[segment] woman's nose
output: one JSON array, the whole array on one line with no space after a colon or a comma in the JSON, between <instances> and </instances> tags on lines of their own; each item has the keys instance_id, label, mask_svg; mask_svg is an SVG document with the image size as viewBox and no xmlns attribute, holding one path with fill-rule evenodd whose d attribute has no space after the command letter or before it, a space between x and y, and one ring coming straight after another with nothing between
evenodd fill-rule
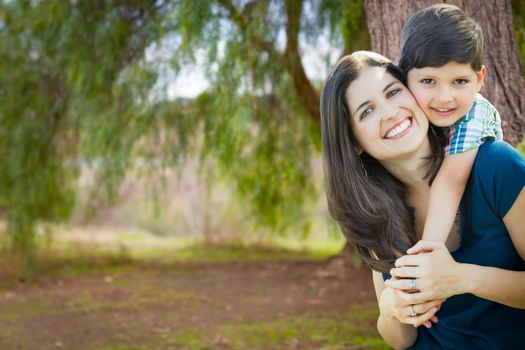
<instances>
[{"instance_id":1,"label":"woman's nose","mask_svg":"<svg viewBox=\"0 0 525 350\"><path fill-rule=\"evenodd\" d=\"M397 116L399 109L395 104L391 103L388 103L384 105L382 111L382 115L384 119L389 119Z\"/></svg>"}]
</instances>

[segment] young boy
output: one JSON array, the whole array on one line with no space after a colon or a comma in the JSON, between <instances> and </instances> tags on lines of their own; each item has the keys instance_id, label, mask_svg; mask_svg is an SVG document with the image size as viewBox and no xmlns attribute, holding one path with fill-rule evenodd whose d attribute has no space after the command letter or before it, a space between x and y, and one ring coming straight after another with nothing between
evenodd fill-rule
<instances>
[{"instance_id":1,"label":"young boy","mask_svg":"<svg viewBox=\"0 0 525 350\"><path fill-rule=\"evenodd\" d=\"M456 6L439 4L427 8L413 15L404 26L401 35L401 57L399 65L406 75L409 88L431 123L436 126L450 128L450 141L445 150L445 158L431 187L429 201L422 240L445 242L454 223L455 216L479 146L487 139L502 139L501 121L498 113L494 106L478 93L483 85L486 69L482 64L483 48L483 35L480 26Z\"/></svg>"}]
</instances>

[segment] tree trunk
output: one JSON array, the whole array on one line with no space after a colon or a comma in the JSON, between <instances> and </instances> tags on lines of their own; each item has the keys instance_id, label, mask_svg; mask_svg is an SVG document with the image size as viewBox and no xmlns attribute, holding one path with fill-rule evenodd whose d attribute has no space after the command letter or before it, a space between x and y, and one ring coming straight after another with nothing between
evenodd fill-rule
<instances>
[{"instance_id":1,"label":"tree trunk","mask_svg":"<svg viewBox=\"0 0 525 350\"><path fill-rule=\"evenodd\" d=\"M512 21L512 12L509 0L494 0L489 3L476 0L464 0L462 1L442 1L458 6L477 21L483 29L485 41L484 63L487 68L487 75L482 92L498 109L502 118L504 137L508 142L515 146L521 141L525 132L525 83L522 77ZM397 62L399 58L399 39L401 30L404 24L413 13L437 2L432 0L365 0L368 27L373 50L382 54Z\"/></svg>"}]
</instances>

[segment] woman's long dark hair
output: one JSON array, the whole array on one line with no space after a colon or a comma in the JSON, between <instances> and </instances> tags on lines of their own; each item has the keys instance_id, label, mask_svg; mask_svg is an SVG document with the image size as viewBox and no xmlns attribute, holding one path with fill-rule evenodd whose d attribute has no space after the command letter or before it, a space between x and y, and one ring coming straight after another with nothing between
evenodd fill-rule
<instances>
[{"instance_id":1,"label":"woman's long dark hair","mask_svg":"<svg viewBox=\"0 0 525 350\"><path fill-rule=\"evenodd\" d=\"M321 96L321 119L324 169L326 181L328 209L338 223L347 239L357 250L366 263L374 270L386 272L393 267L395 259L404 254L409 247L416 243L413 210L406 205L406 187L388 172L376 159L364 152L359 155L356 150L357 142L352 132L349 109L346 100L346 92L351 83L357 78L363 67L384 67L388 73L406 85L406 80L399 68L383 56L370 52L360 51L344 57L338 62L326 81ZM442 147L447 140L439 129L429 127L429 137L432 149L432 156L427 160L432 163L427 177L432 181L436 174L443 157Z\"/></svg>"}]
</instances>

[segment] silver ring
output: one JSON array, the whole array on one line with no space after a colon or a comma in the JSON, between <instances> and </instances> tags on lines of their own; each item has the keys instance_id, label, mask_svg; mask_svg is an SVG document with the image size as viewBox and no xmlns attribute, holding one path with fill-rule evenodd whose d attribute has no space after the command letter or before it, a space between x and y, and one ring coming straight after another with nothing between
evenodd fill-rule
<instances>
[{"instance_id":1,"label":"silver ring","mask_svg":"<svg viewBox=\"0 0 525 350\"><path fill-rule=\"evenodd\" d=\"M414 290L418 289L416 287L416 279L411 279L410 282L410 290Z\"/></svg>"},{"instance_id":2,"label":"silver ring","mask_svg":"<svg viewBox=\"0 0 525 350\"><path fill-rule=\"evenodd\" d=\"M412 317L418 316L417 315L417 313L414 308L414 305L410 305L411 307L411 311L412 311L410 315Z\"/></svg>"}]
</instances>

